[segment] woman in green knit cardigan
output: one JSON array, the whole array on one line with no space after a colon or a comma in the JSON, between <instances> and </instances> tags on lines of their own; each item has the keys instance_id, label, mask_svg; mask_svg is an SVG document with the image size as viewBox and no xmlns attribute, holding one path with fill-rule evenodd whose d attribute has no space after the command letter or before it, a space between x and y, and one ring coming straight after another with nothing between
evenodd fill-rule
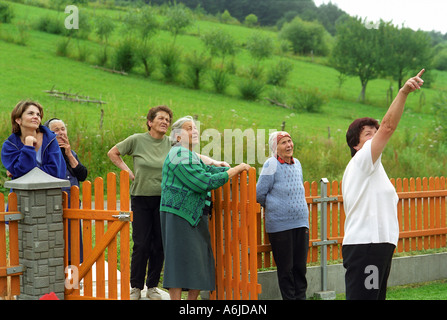
<instances>
[{"instance_id":1,"label":"woman in green knit cardigan","mask_svg":"<svg viewBox=\"0 0 447 320\"><path fill-rule=\"evenodd\" d=\"M180 300L182 289L188 289L188 300L195 300L201 290L213 291L215 287L215 278L214 259L212 251L207 217L210 210L210 191L224 185L231 177L249 169L249 165L243 163L233 168L208 166L204 164L193 150L193 146L199 142L198 132L192 117L188 116L176 121L172 126L171 137L172 141L176 143L171 150L165 160L162 171L162 188L160 209L163 245L165 254L164 281L163 286L169 290L171 300Z\"/></svg>"}]
</instances>

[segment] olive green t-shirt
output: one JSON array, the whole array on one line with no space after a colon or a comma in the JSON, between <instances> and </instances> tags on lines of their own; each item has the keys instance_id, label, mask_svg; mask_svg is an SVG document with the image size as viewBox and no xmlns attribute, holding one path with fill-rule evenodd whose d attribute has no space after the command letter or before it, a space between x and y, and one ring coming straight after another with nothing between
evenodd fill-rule
<instances>
[{"instance_id":1,"label":"olive green t-shirt","mask_svg":"<svg viewBox=\"0 0 447 320\"><path fill-rule=\"evenodd\" d=\"M155 139L147 132L132 135L116 145L121 155L129 155L133 157L133 171L135 178L130 188L130 194L133 196L161 196L162 169L164 161L171 148L171 142L168 136L165 136L161 139Z\"/></svg>"}]
</instances>

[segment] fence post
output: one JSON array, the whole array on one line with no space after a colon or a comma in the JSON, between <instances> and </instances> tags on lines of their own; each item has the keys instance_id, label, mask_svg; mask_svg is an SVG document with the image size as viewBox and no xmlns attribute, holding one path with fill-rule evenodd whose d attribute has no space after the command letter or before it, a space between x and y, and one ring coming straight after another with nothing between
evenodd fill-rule
<instances>
[{"instance_id":1,"label":"fence post","mask_svg":"<svg viewBox=\"0 0 447 320\"><path fill-rule=\"evenodd\" d=\"M17 299L24 300L37 300L43 295L53 291L60 300L64 299L65 280L63 223L62 208L62 194L61 187L69 187L71 182L52 177L38 168L34 168L27 174L17 179L5 183L5 188L12 188L17 195L18 209L24 217L19 223L19 257L20 263L24 268L20 283L20 294Z\"/></svg>"},{"instance_id":2,"label":"fence post","mask_svg":"<svg viewBox=\"0 0 447 320\"><path fill-rule=\"evenodd\" d=\"M321 208L320 212L321 212L320 226L321 230L321 241L316 241L312 243L312 246L321 246L320 261L321 259L321 292L314 293L317 299L330 300L335 299L335 291L327 291L327 245L338 242L335 240L327 240L327 206L328 202L335 201L339 199L336 197L327 197L327 186L329 182L327 178L322 178L320 181L320 189L321 197L312 200L315 202L320 203Z\"/></svg>"}]
</instances>

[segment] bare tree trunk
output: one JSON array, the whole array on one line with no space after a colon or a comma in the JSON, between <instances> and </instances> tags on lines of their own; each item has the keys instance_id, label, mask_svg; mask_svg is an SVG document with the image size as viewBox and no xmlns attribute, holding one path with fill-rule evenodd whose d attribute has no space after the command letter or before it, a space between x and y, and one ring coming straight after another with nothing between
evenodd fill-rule
<instances>
[{"instance_id":1,"label":"bare tree trunk","mask_svg":"<svg viewBox=\"0 0 447 320\"><path fill-rule=\"evenodd\" d=\"M362 89L357 100L357 101L361 101L363 103L365 102L366 92L366 88L368 81L369 80L361 80L362 85Z\"/></svg>"}]
</instances>

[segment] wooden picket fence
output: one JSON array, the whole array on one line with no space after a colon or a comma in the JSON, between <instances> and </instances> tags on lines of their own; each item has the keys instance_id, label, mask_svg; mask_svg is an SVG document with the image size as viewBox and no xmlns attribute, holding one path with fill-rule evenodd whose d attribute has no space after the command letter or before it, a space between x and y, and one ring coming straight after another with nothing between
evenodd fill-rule
<instances>
[{"instance_id":1,"label":"wooden picket fence","mask_svg":"<svg viewBox=\"0 0 447 320\"><path fill-rule=\"evenodd\" d=\"M209 226L216 266L216 290L211 293L211 299L228 300L257 300L262 288L257 280L257 270L258 266L256 253L257 249L257 217L256 213L260 208L256 200L256 170L252 167L248 173L244 172L234 177L222 187L213 191L212 195L213 203L212 217Z\"/></svg>"},{"instance_id":2,"label":"wooden picket fence","mask_svg":"<svg viewBox=\"0 0 447 320\"><path fill-rule=\"evenodd\" d=\"M446 247L446 237L447 233L446 220L446 208L447 186L445 177L397 179L390 179L396 190L399 197L398 208L398 218L400 230L399 239L396 252L406 252L440 248ZM341 246L344 234L345 213L343 206L343 198L341 190L341 182L335 181L327 185L327 195L338 199L327 204L327 230L328 240L337 240L335 244L327 245L327 261L342 259L342 253ZM319 262L319 247L312 246L312 242L321 241L319 233L319 211L318 204L312 201L320 197L319 182L304 182L306 200L309 211L309 244L308 263ZM265 231L261 209L257 211L258 230L258 268L266 268L275 266L267 233Z\"/></svg>"},{"instance_id":3,"label":"wooden picket fence","mask_svg":"<svg viewBox=\"0 0 447 320\"><path fill-rule=\"evenodd\" d=\"M115 173L107 174L107 209L104 209L104 184L102 178L95 179L94 184L88 181L82 183L82 198L77 187L71 188L71 203L69 209L66 195L64 195L64 232L68 244L68 219L70 219L71 241L71 259L70 264L77 268L77 284L83 280L82 289L72 281L66 290L65 299L122 299L129 299L130 265L129 224L133 216L129 209L129 182L128 173L124 171L120 173L120 210L117 210L117 183ZM240 300L257 299L262 289L257 280L257 269L275 266L260 206L256 201L256 172L253 167L248 173L245 172L233 178L222 187L213 191L212 196L214 205L209 225L216 265L216 291L211 293L210 299ZM390 180L399 195L398 214L400 236L396 252L415 251L446 247L446 208L447 186L445 177ZM5 212L5 198L0 193L0 297L11 296L20 294L19 279L21 272L15 270L19 267L18 248L18 220L9 220L12 215L21 215L17 210L17 196L12 192L8 197L9 211ZM335 244L328 245L327 254L328 261L342 259L341 244L343 239L345 216L340 182L334 181L327 185L327 195L336 199L327 204L327 234L329 240L336 240ZM321 191L317 182L304 182L305 195L309 210L309 249L308 262L318 262L320 247L311 246L313 242L320 241L319 230L319 205L313 200L320 198ZM96 290L94 292L91 267L96 262ZM79 241L82 236L83 242L83 261L81 265ZM106 283L104 266L107 259L108 265L108 283ZM5 221L9 221L9 239L6 239ZM120 286L118 286L117 274L118 264L121 274ZM68 248L66 249L64 266L68 266ZM80 220L82 220L82 235L80 231ZM92 187L94 187L94 197L92 200ZM91 209L94 198L95 208Z\"/></svg>"},{"instance_id":4,"label":"wooden picket fence","mask_svg":"<svg viewBox=\"0 0 447 320\"><path fill-rule=\"evenodd\" d=\"M82 209L80 205L80 197L79 188L75 186L71 188L70 208L68 208L67 194L64 192L64 207L63 211L65 244L65 266L69 266L68 237L69 219L70 221L71 241L70 264L76 271L66 287L65 300L96 299L117 299L128 300L130 296L130 229L129 225L132 217L129 206L130 202L129 193L129 175L127 171L120 171L120 210L117 210L117 182L115 173L108 173L107 178L106 192L107 198L107 209L104 208L104 183L101 177L94 179L94 200L95 206L92 210L92 184L89 180L82 183ZM81 236L80 225L82 219L83 260L81 265L80 256L80 240ZM96 280L94 284L92 267L95 263L96 269ZM117 271L120 270L120 281L118 281ZM108 266L106 279L106 261ZM67 271L66 277L70 276Z\"/></svg>"},{"instance_id":5,"label":"wooden picket fence","mask_svg":"<svg viewBox=\"0 0 447 320\"><path fill-rule=\"evenodd\" d=\"M400 230L400 237L397 249L398 252L403 252L441 248L446 246L446 236L447 232L446 223L446 207L447 187L445 177L437 178L434 177L421 179L397 179L395 184L400 200L398 205L398 209Z\"/></svg>"},{"instance_id":6,"label":"wooden picket fence","mask_svg":"<svg viewBox=\"0 0 447 320\"><path fill-rule=\"evenodd\" d=\"M0 299L13 299L13 297L20 294L20 276L22 273L13 270L19 267L19 249L18 226L18 221L10 218L14 216L21 216L17 209L17 195L11 192L8 196L8 212L6 212L4 195L0 193ZM6 236L6 222L8 222L9 233L9 237Z\"/></svg>"}]
</instances>

